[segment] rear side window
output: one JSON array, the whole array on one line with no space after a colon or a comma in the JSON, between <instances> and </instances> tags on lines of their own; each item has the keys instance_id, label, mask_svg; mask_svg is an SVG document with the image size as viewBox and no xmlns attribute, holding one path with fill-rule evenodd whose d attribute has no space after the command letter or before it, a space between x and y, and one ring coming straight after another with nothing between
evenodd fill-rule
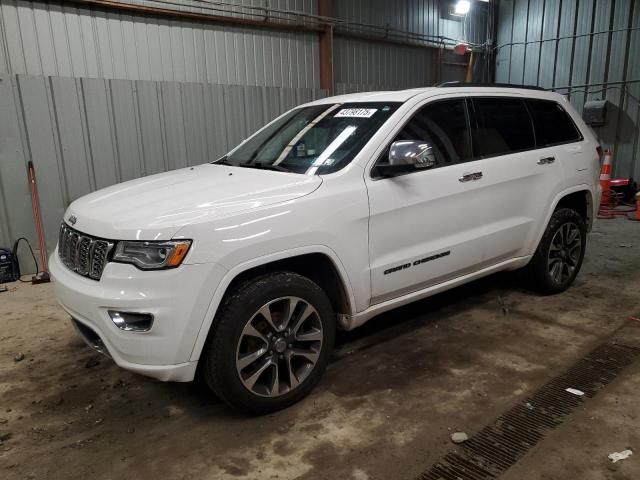
<instances>
[{"instance_id":1,"label":"rear side window","mask_svg":"<svg viewBox=\"0 0 640 480\"><path fill-rule=\"evenodd\" d=\"M582 136L572 120L565 110L557 103L553 101L543 100L526 100L528 107L533 119L537 146L542 147L574 142L582 140Z\"/></svg>"},{"instance_id":2,"label":"rear side window","mask_svg":"<svg viewBox=\"0 0 640 480\"><path fill-rule=\"evenodd\" d=\"M437 167L445 166L467 161L471 158L471 148L466 109L464 98L454 100L446 100L430 103L417 112L398 134L394 141L405 140L418 140L427 142L432 146Z\"/></svg>"},{"instance_id":3,"label":"rear side window","mask_svg":"<svg viewBox=\"0 0 640 480\"><path fill-rule=\"evenodd\" d=\"M535 138L531 119L523 100L510 98L474 98L473 103L477 127L472 132L474 156L488 157L506 154L535 148Z\"/></svg>"}]
</instances>

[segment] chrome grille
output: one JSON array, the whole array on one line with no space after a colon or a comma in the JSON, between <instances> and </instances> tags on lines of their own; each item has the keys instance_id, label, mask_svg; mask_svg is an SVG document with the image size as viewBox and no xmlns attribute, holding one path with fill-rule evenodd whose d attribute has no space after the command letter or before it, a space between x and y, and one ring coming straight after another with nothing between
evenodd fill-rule
<instances>
[{"instance_id":1,"label":"chrome grille","mask_svg":"<svg viewBox=\"0 0 640 480\"><path fill-rule=\"evenodd\" d=\"M100 279L105 266L108 260L108 255L114 244L106 240L100 239L77 232L63 223L60 228L58 246L58 253L62 262L66 267L80 275L96 280Z\"/></svg>"}]
</instances>

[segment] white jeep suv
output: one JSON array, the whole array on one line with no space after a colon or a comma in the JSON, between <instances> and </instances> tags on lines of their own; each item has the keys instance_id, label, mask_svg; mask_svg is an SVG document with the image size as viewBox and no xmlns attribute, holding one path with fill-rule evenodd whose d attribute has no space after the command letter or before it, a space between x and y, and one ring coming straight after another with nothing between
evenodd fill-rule
<instances>
[{"instance_id":1,"label":"white jeep suv","mask_svg":"<svg viewBox=\"0 0 640 480\"><path fill-rule=\"evenodd\" d=\"M57 297L84 339L124 368L165 381L192 381L198 372L218 396L237 409L260 414L286 407L306 395L318 382L330 358L337 328L351 330L379 313L501 270L526 269L530 284L545 295L566 290L578 273L585 253L586 237L599 203L599 147L597 140L563 96L541 90L494 85L485 87L436 87L401 91L352 94L322 99L296 108L277 118L217 161L122 183L93 193L73 202L63 218L58 245L50 261Z\"/></svg>"}]
</instances>

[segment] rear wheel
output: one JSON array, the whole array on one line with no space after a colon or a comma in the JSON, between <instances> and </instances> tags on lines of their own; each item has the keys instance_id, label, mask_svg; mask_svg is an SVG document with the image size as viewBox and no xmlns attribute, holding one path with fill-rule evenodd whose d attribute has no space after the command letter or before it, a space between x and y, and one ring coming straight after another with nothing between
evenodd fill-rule
<instances>
[{"instance_id":1,"label":"rear wheel","mask_svg":"<svg viewBox=\"0 0 640 480\"><path fill-rule=\"evenodd\" d=\"M584 220L580 214L574 210L567 208L560 208L554 212L532 259L524 270L528 282L533 289L544 294L552 294L559 293L565 290L572 284L580 269L583 261L586 245L586 226Z\"/></svg>"},{"instance_id":2,"label":"rear wheel","mask_svg":"<svg viewBox=\"0 0 640 480\"><path fill-rule=\"evenodd\" d=\"M335 316L329 300L323 290L310 280L297 274L288 272L279 272L262 276L240 286L228 296L216 317L204 356L203 374L208 384L220 398L233 407L244 412L258 414L267 413L287 407L307 395L318 382L328 362L335 338Z\"/></svg>"}]
</instances>

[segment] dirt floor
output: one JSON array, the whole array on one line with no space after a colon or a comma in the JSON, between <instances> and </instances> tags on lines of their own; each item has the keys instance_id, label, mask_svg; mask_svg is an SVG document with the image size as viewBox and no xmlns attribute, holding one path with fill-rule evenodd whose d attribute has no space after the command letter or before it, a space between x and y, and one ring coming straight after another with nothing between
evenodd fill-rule
<instances>
[{"instance_id":1,"label":"dirt floor","mask_svg":"<svg viewBox=\"0 0 640 480\"><path fill-rule=\"evenodd\" d=\"M97 356L80 340L53 297L51 285L10 284L9 291L0 294L0 478L5 479L194 479L412 479L454 447L449 437L455 430L473 434L557 375L625 325L640 328L640 322L628 319L640 316L640 224L619 219L599 222L590 237L586 262L573 288L557 297L539 297L520 288L513 274L500 274L376 318L360 330L341 335L335 357L322 382L306 400L283 412L254 419L233 413L204 390L193 385L161 383L120 370L110 360ZM502 477L511 480L556 479L640 479L640 364L633 364L594 398L587 401ZM608 454L630 448L638 453L613 465L607 458Z\"/></svg>"}]
</instances>

